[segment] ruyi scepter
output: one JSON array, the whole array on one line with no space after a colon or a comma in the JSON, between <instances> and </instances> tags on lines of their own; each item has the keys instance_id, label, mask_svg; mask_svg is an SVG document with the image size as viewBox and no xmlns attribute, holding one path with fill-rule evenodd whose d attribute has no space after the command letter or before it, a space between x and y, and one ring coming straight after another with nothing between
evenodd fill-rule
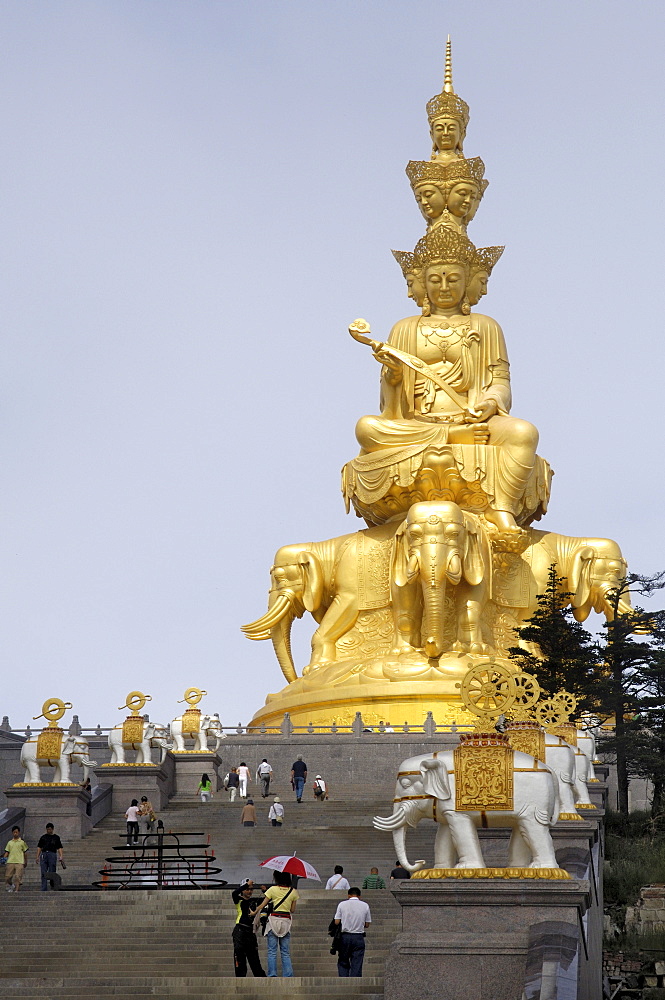
<instances>
[{"instance_id":1,"label":"ruyi scepter","mask_svg":"<svg viewBox=\"0 0 665 1000\"><path fill-rule=\"evenodd\" d=\"M414 371L432 382L446 393L451 400L466 414L472 417L476 416L476 412L468 407L467 400L462 397L436 372L420 359L385 342L374 340L367 335L371 332L370 325L363 319L356 319L348 328L349 333L354 340L370 347L377 361L382 364L391 361L396 361L410 368ZM477 424L478 428L484 428L486 424Z\"/></svg>"}]
</instances>

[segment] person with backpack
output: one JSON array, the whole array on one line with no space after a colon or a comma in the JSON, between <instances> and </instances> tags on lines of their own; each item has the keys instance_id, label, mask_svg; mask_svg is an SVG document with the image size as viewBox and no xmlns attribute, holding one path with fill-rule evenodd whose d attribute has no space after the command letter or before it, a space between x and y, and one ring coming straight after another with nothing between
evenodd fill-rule
<instances>
[{"instance_id":1,"label":"person with backpack","mask_svg":"<svg viewBox=\"0 0 665 1000\"><path fill-rule=\"evenodd\" d=\"M234 802L239 788L240 782L239 776L235 767L232 767L225 779L225 785L229 793L230 801Z\"/></svg>"},{"instance_id":2,"label":"person with backpack","mask_svg":"<svg viewBox=\"0 0 665 1000\"><path fill-rule=\"evenodd\" d=\"M322 802L328 798L327 784L320 774L317 774L313 787L314 796L316 800Z\"/></svg>"},{"instance_id":3,"label":"person with backpack","mask_svg":"<svg viewBox=\"0 0 665 1000\"><path fill-rule=\"evenodd\" d=\"M268 818L271 822L273 827L282 826L284 819L284 807L280 801L279 797L275 796L273 803L270 808L268 815Z\"/></svg>"},{"instance_id":4,"label":"person with backpack","mask_svg":"<svg viewBox=\"0 0 665 1000\"><path fill-rule=\"evenodd\" d=\"M279 947L283 977L294 977L290 954L290 947L292 916L295 911L299 894L291 885L291 876L286 872L275 872L274 877L275 884L266 891L266 897L254 915L254 929L259 925L261 910L270 906L266 932L268 955L268 977L277 977L277 951Z\"/></svg>"},{"instance_id":5,"label":"person with backpack","mask_svg":"<svg viewBox=\"0 0 665 1000\"><path fill-rule=\"evenodd\" d=\"M348 891L350 884L343 874L344 868L340 865L336 865L334 868L334 873L328 880L325 887L326 890L341 890Z\"/></svg>"}]
</instances>

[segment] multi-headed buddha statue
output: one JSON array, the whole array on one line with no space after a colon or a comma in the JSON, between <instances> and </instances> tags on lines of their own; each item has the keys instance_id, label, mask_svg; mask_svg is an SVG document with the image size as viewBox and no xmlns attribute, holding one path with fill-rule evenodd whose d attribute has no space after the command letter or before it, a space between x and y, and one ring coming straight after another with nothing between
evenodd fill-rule
<instances>
[{"instance_id":1,"label":"multi-headed buddha statue","mask_svg":"<svg viewBox=\"0 0 665 1000\"><path fill-rule=\"evenodd\" d=\"M270 639L288 684L255 715L256 724L276 725L287 710L296 724L345 724L360 710L366 722L422 722L428 710L441 722L464 717L456 685L467 670L489 654L511 666L507 650L517 642L514 630L532 614L554 563L579 621L593 608L612 615L608 594L627 569L617 545L609 539L571 538L532 528L548 507L551 478L549 464L537 454L538 431L530 421L511 413L510 367L503 332L496 320L475 310L504 247L476 248L466 233L487 187L481 158L464 158L463 145L469 120L469 106L454 92L450 48L447 44L444 89L426 104L433 148L430 161L410 161L406 171L427 229L412 251L394 251L417 311L394 325L386 340L374 340L365 320L352 322L348 333L371 349L380 367L380 412L360 417L355 428L360 451L342 470L342 495L368 527L334 539L283 546L274 557L267 613L243 629L250 639ZM311 657L299 673L290 648L291 626L307 611L315 621Z\"/></svg>"}]
</instances>

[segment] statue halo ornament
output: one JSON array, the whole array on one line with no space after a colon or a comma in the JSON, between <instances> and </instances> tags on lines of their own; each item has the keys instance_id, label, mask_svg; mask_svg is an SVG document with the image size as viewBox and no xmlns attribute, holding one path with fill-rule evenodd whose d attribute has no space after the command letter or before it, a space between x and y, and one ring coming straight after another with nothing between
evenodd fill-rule
<instances>
[{"instance_id":1,"label":"statue halo ornament","mask_svg":"<svg viewBox=\"0 0 665 1000\"><path fill-rule=\"evenodd\" d=\"M475 732L484 732L494 729L495 719L509 711L516 698L516 689L514 677L507 667L490 659L471 668L460 683L456 685L460 692L461 699L467 710L478 716L479 720Z\"/></svg>"},{"instance_id":2,"label":"statue halo ornament","mask_svg":"<svg viewBox=\"0 0 665 1000\"><path fill-rule=\"evenodd\" d=\"M127 696L125 704L123 706L119 706L119 710L126 708L131 712L132 716L136 717L147 702L152 700L151 695L146 695L139 691L132 691Z\"/></svg>"},{"instance_id":3,"label":"statue halo ornament","mask_svg":"<svg viewBox=\"0 0 665 1000\"><path fill-rule=\"evenodd\" d=\"M42 712L40 715L33 717L34 722L41 717L47 720L49 727L53 728L57 727L57 724L67 710L71 710L73 706L71 702L65 702L58 698L49 698L44 703L42 707Z\"/></svg>"},{"instance_id":4,"label":"statue halo ornament","mask_svg":"<svg viewBox=\"0 0 665 1000\"><path fill-rule=\"evenodd\" d=\"M176 702L179 704L187 703L192 708L198 704L201 701L202 697L207 695L207 691L194 687L190 687L185 691L183 699Z\"/></svg>"}]
</instances>

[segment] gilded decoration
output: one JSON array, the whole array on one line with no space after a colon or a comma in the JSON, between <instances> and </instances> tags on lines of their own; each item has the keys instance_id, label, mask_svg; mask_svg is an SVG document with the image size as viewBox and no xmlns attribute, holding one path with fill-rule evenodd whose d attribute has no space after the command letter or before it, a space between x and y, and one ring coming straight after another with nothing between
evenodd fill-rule
<instances>
[{"instance_id":1,"label":"gilded decoration","mask_svg":"<svg viewBox=\"0 0 665 1000\"><path fill-rule=\"evenodd\" d=\"M456 788L456 811L476 810L489 811L499 810L505 811L513 809L513 750L504 734L474 734L461 734L461 743L454 751L455 784Z\"/></svg>"},{"instance_id":2,"label":"gilded decoration","mask_svg":"<svg viewBox=\"0 0 665 1000\"><path fill-rule=\"evenodd\" d=\"M129 744L140 744L143 739L143 727L144 721L141 716L132 715L126 718L123 723L122 742Z\"/></svg>"},{"instance_id":3,"label":"gilded decoration","mask_svg":"<svg viewBox=\"0 0 665 1000\"><path fill-rule=\"evenodd\" d=\"M507 724L506 730L511 746L516 750L530 755L538 760L545 761L545 734L542 728L535 722L512 722Z\"/></svg>"},{"instance_id":4,"label":"gilded decoration","mask_svg":"<svg viewBox=\"0 0 665 1000\"><path fill-rule=\"evenodd\" d=\"M523 867L503 868L439 868L421 869L411 874L411 878L428 880L449 878L456 879L529 879L562 880L572 878L563 868L535 868Z\"/></svg>"},{"instance_id":5,"label":"gilded decoration","mask_svg":"<svg viewBox=\"0 0 665 1000\"><path fill-rule=\"evenodd\" d=\"M36 755L38 759L47 760L45 759L58 760L61 754L64 731L54 726L50 726L43 730L38 734Z\"/></svg>"},{"instance_id":6,"label":"gilded decoration","mask_svg":"<svg viewBox=\"0 0 665 1000\"><path fill-rule=\"evenodd\" d=\"M468 672L492 658L510 674L516 671L508 652L516 643L515 633L533 614L554 565L578 621L584 622L592 610L613 617L608 597L628 571L620 549L612 539L567 536L537 529L536 523L548 509L553 474L547 458L537 453L538 431L525 414L513 413L509 350L498 320L477 309L504 246L477 247L468 234L488 189L483 158L463 152L471 112L453 84L451 45L447 42L443 89L427 102L422 144L408 164L407 174L423 220L422 235L412 250L394 251L411 305L410 314L378 333L364 319L353 320L347 332L377 362L378 406L373 414L340 413L340 419L356 424L357 454L350 454L342 469L342 493L347 511L353 511L367 527L324 540L290 543L278 548L271 567L267 610L242 628L249 640L271 642L284 681L253 717L252 728L279 725L286 711L295 726L327 725L347 714L420 725L424 709L432 711L436 722L458 721L469 708L460 700L459 685ZM295 663L290 633L297 618L310 628L311 652L308 662ZM543 728L556 726L557 702ZM554 390L545 383L542 391L554 407Z\"/></svg>"},{"instance_id":7,"label":"gilded decoration","mask_svg":"<svg viewBox=\"0 0 665 1000\"><path fill-rule=\"evenodd\" d=\"M201 709L189 708L183 712L182 719L182 731L184 736L189 736L193 738L200 732Z\"/></svg>"}]
</instances>

